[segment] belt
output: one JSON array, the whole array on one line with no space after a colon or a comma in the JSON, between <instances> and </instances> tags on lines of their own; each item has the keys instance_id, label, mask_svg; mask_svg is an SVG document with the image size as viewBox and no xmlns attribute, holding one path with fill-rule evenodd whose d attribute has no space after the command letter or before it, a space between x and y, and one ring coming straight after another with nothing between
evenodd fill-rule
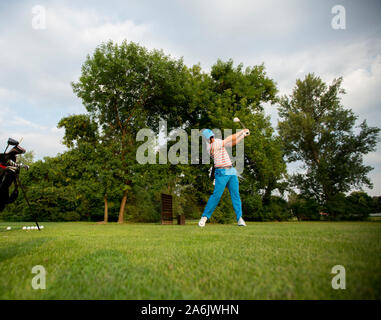
<instances>
[{"instance_id":1,"label":"belt","mask_svg":"<svg viewBox=\"0 0 381 320\"><path fill-rule=\"evenodd\" d=\"M214 167L217 169L228 169L233 168L233 166L230 166L226 167Z\"/></svg>"}]
</instances>

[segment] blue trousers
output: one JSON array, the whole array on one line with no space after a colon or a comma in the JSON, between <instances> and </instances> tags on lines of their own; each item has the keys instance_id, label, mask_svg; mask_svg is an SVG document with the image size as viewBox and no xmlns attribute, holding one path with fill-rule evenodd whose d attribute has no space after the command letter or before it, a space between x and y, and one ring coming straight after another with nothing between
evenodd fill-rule
<instances>
[{"instance_id":1,"label":"blue trousers","mask_svg":"<svg viewBox=\"0 0 381 320\"><path fill-rule=\"evenodd\" d=\"M239 183L236 170L237 169L233 168L228 169L215 169L215 185L213 194L211 195L209 199L202 215L203 217L207 217L209 219L217 206L226 187L227 186L229 190L233 206L236 215L237 221L238 221L242 215L242 208L240 196L239 191Z\"/></svg>"}]
</instances>

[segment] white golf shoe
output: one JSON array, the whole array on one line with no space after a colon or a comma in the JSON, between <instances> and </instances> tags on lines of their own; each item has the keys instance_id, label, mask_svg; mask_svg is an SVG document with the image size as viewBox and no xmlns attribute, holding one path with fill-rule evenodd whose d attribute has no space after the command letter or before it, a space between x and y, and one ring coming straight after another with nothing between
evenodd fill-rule
<instances>
[{"instance_id":1,"label":"white golf shoe","mask_svg":"<svg viewBox=\"0 0 381 320\"><path fill-rule=\"evenodd\" d=\"M206 221L207 221L207 217L201 217L201 218L198 224L200 228L201 227L205 227Z\"/></svg>"},{"instance_id":2,"label":"white golf shoe","mask_svg":"<svg viewBox=\"0 0 381 320\"><path fill-rule=\"evenodd\" d=\"M245 222L241 216L240 219L238 221L238 226L242 226L246 227L247 226Z\"/></svg>"}]
</instances>

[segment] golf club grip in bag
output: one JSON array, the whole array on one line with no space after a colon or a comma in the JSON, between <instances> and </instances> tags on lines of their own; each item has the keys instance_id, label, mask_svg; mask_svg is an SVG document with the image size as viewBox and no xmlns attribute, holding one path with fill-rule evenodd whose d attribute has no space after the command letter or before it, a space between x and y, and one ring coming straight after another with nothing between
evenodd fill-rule
<instances>
[{"instance_id":1,"label":"golf club grip in bag","mask_svg":"<svg viewBox=\"0 0 381 320\"><path fill-rule=\"evenodd\" d=\"M0 153L0 212L2 212L7 204L14 202L18 196L18 184L16 181L20 171L20 167L29 168L20 164L16 163L16 157L18 154L22 154L26 152L23 148L19 146L17 141L12 139L8 139L8 145L5 151L7 150L9 145L15 146L8 152ZM9 190L13 183L14 185L14 189L10 196L9 194Z\"/></svg>"}]
</instances>

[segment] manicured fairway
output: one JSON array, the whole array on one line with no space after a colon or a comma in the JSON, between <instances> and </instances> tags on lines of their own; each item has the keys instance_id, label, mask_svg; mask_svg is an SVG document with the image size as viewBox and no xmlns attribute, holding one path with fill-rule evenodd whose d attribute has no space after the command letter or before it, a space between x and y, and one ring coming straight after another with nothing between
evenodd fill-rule
<instances>
[{"instance_id":1,"label":"manicured fairway","mask_svg":"<svg viewBox=\"0 0 381 320\"><path fill-rule=\"evenodd\" d=\"M164 226L153 224L98 225L94 223L44 223L45 228L42 232L17 230L0 232L0 299L7 299L381 299L381 222L346 222L340 223L320 222L286 223L249 223L248 228L240 228L234 225L207 225L205 229L200 229L194 224L183 226ZM43 265L47 271L46 290L34 290L31 286L32 275L31 270L34 265ZM346 290L333 290L331 286L332 277L331 270L334 265L343 265L346 270ZM0 223L1 231L6 226L19 227L26 224Z\"/></svg>"}]
</instances>

